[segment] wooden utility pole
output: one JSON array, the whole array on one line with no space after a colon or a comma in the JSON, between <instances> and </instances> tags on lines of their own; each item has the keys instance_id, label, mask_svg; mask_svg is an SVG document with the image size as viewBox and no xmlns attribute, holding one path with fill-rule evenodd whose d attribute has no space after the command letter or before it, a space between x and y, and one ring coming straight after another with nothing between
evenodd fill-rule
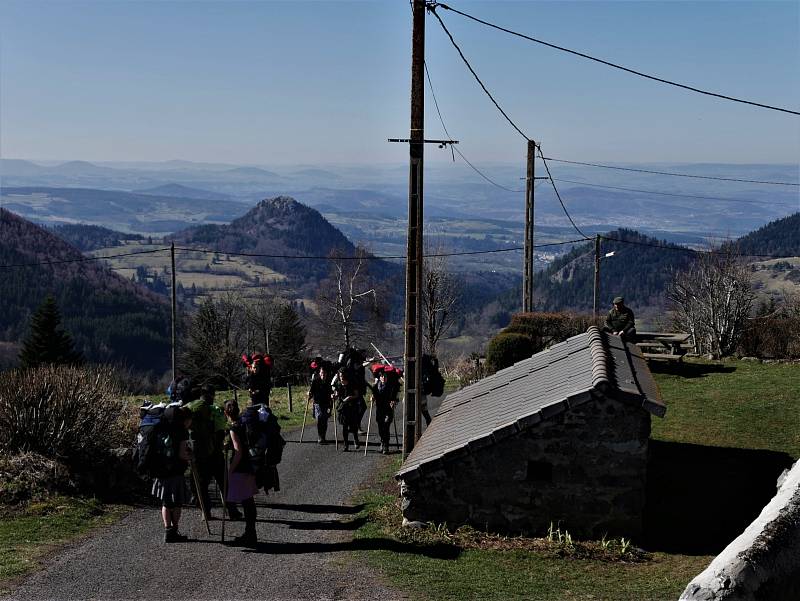
<instances>
[{"instance_id":1,"label":"wooden utility pole","mask_svg":"<svg viewBox=\"0 0 800 601\"><path fill-rule=\"evenodd\" d=\"M421 315L422 311L423 231L423 166L424 144L424 62L425 40L425 0L413 0L412 59L411 78L410 158L406 274L404 367L405 372L403 457L410 453L421 434L421 393L422 389L421 374L422 338Z\"/></svg>"},{"instance_id":2,"label":"wooden utility pole","mask_svg":"<svg viewBox=\"0 0 800 601\"><path fill-rule=\"evenodd\" d=\"M171 255L171 289L172 293L171 304L171 341L172 353L171 360L172 382L175 383L176 376L176 319L177 315L176 292L176 276L175 245L173 240L170 247Z\"/></svg>"},{"instance_id":3,"label":"wooden utility pole","mask_svg":"<svg viewBox=\"0 0 800 601\"><path fill-rule=\"evenodd\" d=\"M533 140L528 140L527 147L526 207L525 214L524 249L523 288L523 313L533 312L534 305L533 301L534 297L534 194L535 172L535 157L536 145Z\"/></svg>"},{"instance_id":4,"label":"wooden utility pole","mask_svg":"<svg viewBox=\"0 0 800 601\"><path fill-rule=\"evenodd\" d=\"M593 314L596 319L598 316L598 304L599 298L600 276L600 235L595 235L595 256L594 275L593 298Z\"/></svg>"}]
</instances>

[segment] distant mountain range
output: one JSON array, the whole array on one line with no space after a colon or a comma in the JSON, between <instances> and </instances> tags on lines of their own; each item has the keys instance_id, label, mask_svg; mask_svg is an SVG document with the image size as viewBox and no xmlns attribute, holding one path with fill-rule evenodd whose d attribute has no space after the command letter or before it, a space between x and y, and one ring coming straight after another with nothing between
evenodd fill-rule
<instances>
[{"instance_id":1,"label":"distant mountain range","mask_svg":"<svg viewBox=\"0 0 800 601\"><path fill-rule=\"evenodd\" d=\"M215 192L191 187L178 184L171 183L134 191L137 193L164 197L168 197L188 199L215 200L232 200L229 195L219 192Z\"/></svg>"},{"instance_id":2,"label":"distant mountain range","mask_svg":"<svg viewBox=\"0 0 800 601\"><path fill-rule=\"evenodd\" d=\"M72 335L77 347L91 362L120 362L140 370L155 370L160 374L168 368L170 359L169 342L169 306L166 300L113 273L99 261L86 261L81 252L54 234L5 210L0 208L0 261L3 284L0 288L0 340L16 344L26 335L31 315L48 294L54 295L62 314L64 326ZM29 265L42 262L51 264Z\"/></svg>"}]
</instances>

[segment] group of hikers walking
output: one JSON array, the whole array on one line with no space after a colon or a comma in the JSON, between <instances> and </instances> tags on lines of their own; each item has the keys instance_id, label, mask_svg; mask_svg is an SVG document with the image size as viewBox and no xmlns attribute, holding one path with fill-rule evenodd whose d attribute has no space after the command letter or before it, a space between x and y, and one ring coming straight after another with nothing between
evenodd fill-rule
<instances>
[{"instance_id":1,"label":"group of hikers walking","mask_svg":"<svg viewBox=\"0 0 800 601\"><path fill-rule=\"evenodd\" d=\"M212 517L211 483L215 480L222 507L223 539L225 520L245 520L245 529L242 535L226 542L233 545L253 547L257 542L255 496L259 490L279 490L280 484L277 468L285 445L277 419L270 409L272 359L268 354L242 355L250 401L242 411L235 400L229 400L221 407L215 403L215 389L210 383L196 388L189 377L176 377L168 389L169 403L146 404L140 408L141 417L136 452L137 470L152 478L152 495L160 501L165 544L187 540L178 530L182 506L189 504L193 493L207 527ZM335 363L318 357L310 363L311 375L307 403L313 403L313 416L316 422L318 444L327 444L328 424L331 418L342 428L343 451L348 451L352 440L355 450L360 448L359 432L367 406L365 397L369 391L374 404L381 454L389 453L392 426L402 384L403 371L387 362L375 363L367 360L363 351L348 348ZM426 356L428 371L423 370L423 380L430 394L441 396L444 382L435 359ZM375 382L367 382L365 367L369 366ZM192 494L186 484L187 470L191 475ZM429 424L430 416L425 406L422 413Z\"/></svg>"}]
</instances>

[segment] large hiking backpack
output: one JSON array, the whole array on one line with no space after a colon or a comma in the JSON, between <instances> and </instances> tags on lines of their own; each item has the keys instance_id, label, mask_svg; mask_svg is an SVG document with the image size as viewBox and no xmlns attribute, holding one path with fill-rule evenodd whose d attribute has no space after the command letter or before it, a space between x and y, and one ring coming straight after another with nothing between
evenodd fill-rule
<instances>
[{"instance_id":1,"label":"large hiking backpack","mask_svg":"<svg viewBox=\"0 0 800 601\"><path fill-rule=\"evenodd\" d=\"M201 398L190 403L185 407L192 413L191 436L193 444L192 448L195 458L202 460L213 454L215 447L215 417L213 414L213 406Z\"/></svg>"},{"instance_id":2,"label":"large hiking backpack","mask_svg":"<svg viewBox=\"0 0 800 601\"><path fill-rule=\"evenodd\" d=\"M439 370L438 359L434 356L424 354L422 357L422 384L423 394L438 397L442 396L444 392L445 380Z\"/></svg>"},{"instance_id":3,"label":"large hiking backpack","mask_svg":"<svg viewBox=\"0 0 800 601\"><path fill-rule=\"evenodd\" d=\"M387 398L394 399L398 398L401 387L400 381L403 376L403 370L394 366L390 365L373 363L370 367L370 369L376 379L383 373L386 377L386 384L388 388L386 394Z\"/></svg>"},{"instance_id":4,"label":"large hiking backpack","mask_svg":"<svg viewBox=\"0 0 800 601\"><path fill-rule=\"evenodd\" d=\"M340 358L340 363L343 369L347 374L349 381L356 386L362 395L366 393L367 387L364 367L364 363L366 358L364 351L352 348L347 348Z\"/></svg>"},{"instance_id":5,"label":"large hiking backpack","mask_svg":"<svg viewBox=\"0 0 800 601\"><path fill-rule=\"evenodd\" d=\"M139 474L150 477L161 477L174 473L180 464L176 445L173 439L171 426L165 418L165 412L169 406L179 406L179 403L163 404L155 404L148 403L140 407L140 422L134 455L134 465Z\"/></svg>"},{"instance_id":6,"label":"large hiking backpack","mask_svg":"<svg viewBox=\"0 0 800 601\"><path fill-rule=\"evenodd\" d=\"M281 428L276 417L269 408L263 405L254 405L245 409L241 416L240 421L244 428L249 455L255 471L262 465L277 465L281 462L283 450L286 443L280 433Z\"/></svg>"}]
</instances>

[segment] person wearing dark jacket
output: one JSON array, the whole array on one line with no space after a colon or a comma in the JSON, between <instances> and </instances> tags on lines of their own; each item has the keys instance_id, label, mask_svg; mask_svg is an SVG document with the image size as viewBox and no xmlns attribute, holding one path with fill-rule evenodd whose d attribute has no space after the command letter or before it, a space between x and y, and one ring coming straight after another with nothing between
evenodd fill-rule
<instances>
[{"instance_id":1,"label":"person wearing dark jacket","mask_svg":"<svg viewBox=\"0 0 800 601\"><path fill-rule=\"evenodd\" d=\"M347 370L343 369L339 373L336 394L337 401L336 406L337 416L342 426L344 445L344 452L349 451L348 435L352 434L356 451L360 445L358 433L361 418L365 411L366 406L360 386L351 377Z\"/></svg>"},{"instance_id":2,"label":"person wearing dark jacket","mask_svg":"<svg viewBox=\"0 0 800 601\"><path fill-rule=\"evenodd\" d=\"M327 444L326 436L327 432L328 422L331 413L332 399L332 389L331 385L328 381L328 373L325 365L321 365L313 375L308 393L308 400L313 400L313 416L317 422L318 444Z\"/></svg>"},{"instance_id":3,"label":"person wearing dark jacket","mask_svg":"<svg viewBox=\"0 0 800 601\"><path fill-rule=\"evenodd\" d=\"M262 404L269 408L270 395L272 384L271 372L272 360L269 355L263 355L259 353L254 353L248 361L245 354L243 359L247 368L246 384L250 394L251 403L254 405Z\"/></svg>"},{"instance_id":4,"label":"person wearing dark jacket","mask_svg":"<svg viewBox=\"0 0 800 601\"><path fill-rule=\"evenodd\" d=\"M369 385L373 395L373 399L376 407L376 420L378 428L381 445L380 449L382 454L388 454L390 441L390 427L394 417L394 407L398 401L399 385L399 377L390 379L387 369L391 369L394 377L394 368L390 367L379 370L377 374L377 381L373 384Z\"/></svg>"},{"instance_id":5,"label":"person wearing dark jacket","mask_svg":"<svg viewBox=\"0 0 800 601\"><path fill-rule=\"evenodd\" d=\"M613 307L609 312L605 324L604 331L620 336L624 341L634 341L636 333L634 313L631 309L624 305L624 297L618 296L613 299Z\"/></svg>"},{"instance_id":6,"label":"person wearing dark jacket","mask_svg":"<svg viewBox=\"0 0 800 601\"><path fill-rule=\"evenodd\" d=\"M158 466L157 476L153 480L151 494L162 502L161 514L164 527L164 543L183 542L187 540L186 536L179 534L178 529L182 506L187 502L188 494L184 474L191 459L191 451L188 445L188 429L191 425L191 412L173 404L165 409L164 414L165 431L168 435L165 439L169 446L162 459L162 464Z\"/></svg>"}]
</instances>

